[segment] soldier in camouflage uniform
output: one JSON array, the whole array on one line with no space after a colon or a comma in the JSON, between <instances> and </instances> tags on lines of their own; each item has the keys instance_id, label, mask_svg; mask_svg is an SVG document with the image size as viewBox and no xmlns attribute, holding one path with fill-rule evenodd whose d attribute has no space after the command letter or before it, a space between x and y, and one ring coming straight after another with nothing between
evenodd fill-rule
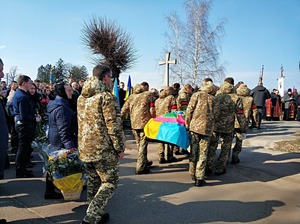
<instances>
[{"instance_id":1,"label":"soldier in camouflage uniform","mask_svg":"<svg viewBox=\"0 0 300 224\"><path fill-rule=\"evenodd\" d=\"M210 138L213 132L214 123L215 105L214 96L210 94L215 91L215 87L211 81L202 83L199 91L193 94L187 108L186 113L185 123L186 127L190 132L191 142L191 149L189 161L189 172L192 178L195 182L195 185L200 187L205 183L204 178L208 148L209 144Z\"/></svg>"},{"instance_id":2,"label":"soldier in camouflage uniform","mask_svg":"<svg viewBox=\"0 0 300 224\"><path fill-rule=\"evenodd\" d=\"M155 101L156 115L158 116L175 111L177 110L177 106L175 98L172 94L174 90L172 87L165 87L161 92L158 99ZM158 149L159 163L163 163L170 162L168 163L174 162L178 161L176 160L178 159L173 156L174 146L173 144L158 143ZM167 161L165 158L165 146L167 149Z\"/></svg>"},{"instance_id":3,"label":"soldier in camouflage uniform","mask_svg":"<svg viewBox=\"0 0 300 224\"><path fill-rule=\"evenodd\" d=\"M192 86L190 84L186 84L185 83L184 88L180 89L178 95L176 99L177 109L178 111L182 111L186 110L192 94L193 90ZM175 155L189 154L188 153L188 151L181 148L177 146L175 146L174 149Z\"/></svg>"},{"instance_id":4,"label":"soldier in camouflage uniform","mask_svg":"<svg viewBox=\"0 0 300 224\"><path fill-rule=\"evenodd\" d=\"M147 150L148 142L145 135L144 131L144 127L151 118L156 116L155 115L154 98L153 94L149 91L145 90L144 86L138 83L134 88L133 93L126 101L122 108L121 113L121 117L124 118L126 114L130 113L130 117L132 130L137 144L138 152L138 156L136 168L136 174L146 174L150 172L149 167L152 163L152 161L148 161L147 156Z\"/></svg>"},{"instance_id":5,"label":"soldier in camouflage uniform","mask_svg":"<svg viewBox=\"0 0 300 224\"><path fill-rule=\"evenodd\" d=\"M241 84L236 90L237 91L237 95L242 99L244 111L246 126L248 126L250 116L252 108L253 102L253 98L249 95L250 93L250 89L245 84ZM238 156L242 149L242 145L243 139L241 131L239 127L239 124L236 118L235 125L235 132L236 142L234 147L232 150L232 158L231 162L232 164L236 164L240 162L239 158Z\"/></svg>"},{"instance_id":6,"label":"soldier in camouflage uniform","mask_svg":"<svg viewBox=\"0 0 300 224\"><path fill-rule=\"evenodd\" d=\"M119 175L119 159L123 157L125 148L125 136L122 127L121 119L117 115L117 101L115 97L111 92L112 88L112 72L108 67L99 65L93 69L93 76L86 81L81 94L77 101L78 117L78 140L80 159L86 163L86 170L88 182L87 191L87 195L88 207L84 219L81 223L105 223L109 218L109 214L103 212L107 205L108 201L113 195L118 183Z\"/></svg>"},{"instance_id":7,"label":"soldier in camouflage uniform","mask_svg":"<svg viewBox=\"0 0 300 224\"><path fill-rule=\"evenodd\" d=\"M207 161L206 174L211 174L213 167L219 138L221 138L221 152L219 156L216 168L215 175L222 175L226 173L226 165L231 148L233 136L235 120L236 116L241 127L240 126L241 132L245 132L245 119L242 100L236 93L233 93L233 85L225 81L220 87L219 93L215 96L216 103L215 124L209 147Z\"/></svg>"},{"instance_id":8,"label":"soldier in camouflage uniform","mask_svg":"<svg viewBox=\"0 0 300 224\"><path fill-rule=\"evenodd\" d=\"M186 84L179 92L178 96L176 100L177 106L177 110L180 111L186 110L188 106L188 104L192 95L192 90L193 90L191 85L190 84Z\"/></svg>"}]
</instances>

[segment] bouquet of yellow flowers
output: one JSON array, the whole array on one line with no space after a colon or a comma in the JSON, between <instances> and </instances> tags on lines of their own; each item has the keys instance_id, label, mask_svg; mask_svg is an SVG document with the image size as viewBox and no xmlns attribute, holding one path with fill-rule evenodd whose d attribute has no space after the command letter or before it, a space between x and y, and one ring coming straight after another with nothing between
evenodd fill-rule
<instances>
[{"instance_id":1,"label":"bouquet of yellow flowers","mask_svg":"<svg viewBox=\"0 0 300 224\"><path fill-rule=\"evenodd\" d=\"M64 149L59 150L50 152L48 162L48 170L52 175L54 177L58 179L67 176L78 173L83 173L84 171L84 166L83 162L79 160L78 153L77 151L72 152L68 152L68 150Z\"/></svg>"},{"instance_id":2,"label":"bouquet of yellow flowers","mask_svg":"<svg viewBox=\"0 0 300 224\"><path fill-rule=\"evenodd\" d=\"M79 199L85 181L84 178L84 166L83 162L79 160L78 151L70 152L65 149L60 149L62 150L53 151L49 154L48 165L48 170L51 174L53 176L54 184L58 189L60 189L66 200L72 200Z\"/></svg>"},{"instance_id":3,"label":"bouquet of yellow flowers","mask_svg":"<svg viewBox=\"0 0 300 224\"><path fill-rule=\"evenodd\" d=\"M48 145L46 143L35 142L31 143L33 148L38 150L45 163L44 171L48 171L53 178L53 182L56 187L62 192L66 200L74 200L79 199L83 186L85 182L84 173L85 167L84 169L84 164L79 158L78 151L69 152L69 150L63 149L54 151L50 150Z\"/></svg>"}]
</instances>

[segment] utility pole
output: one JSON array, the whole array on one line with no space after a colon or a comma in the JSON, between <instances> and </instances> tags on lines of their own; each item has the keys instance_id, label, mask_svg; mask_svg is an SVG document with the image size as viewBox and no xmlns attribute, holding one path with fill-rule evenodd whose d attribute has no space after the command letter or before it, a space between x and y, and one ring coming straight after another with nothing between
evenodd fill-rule
<instances>
[{"instance_id":1,"label":"utility pole","mask_svg":"<svg viewBox=\"0 0 300 224\"><path fill-rule=\"evenodd\" d=\"M169 64L176 64L177 62L177 60L176 59L172 60L170 60L170 52L167 52L165 55L165 61L159 61L159 65L165 65L163 64L167 65L165 67L165 86L169 86Z\"/></svg>"}]
</instances>

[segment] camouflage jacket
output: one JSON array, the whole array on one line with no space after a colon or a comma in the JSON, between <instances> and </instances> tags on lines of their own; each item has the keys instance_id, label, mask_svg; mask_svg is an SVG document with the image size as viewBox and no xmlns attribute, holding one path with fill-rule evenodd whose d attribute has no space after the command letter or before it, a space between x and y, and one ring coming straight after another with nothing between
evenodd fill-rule
<instances>
[{"instance_id":1,"label":"camouflage jacket","mask_svg":"<svg viewBox=\"0 0 300 224\"><path fill-rule=\"evenodd\" d=\"M117 101L114 95L111 93L110 88L95 77L90 77L85 83L77 102L78 134L78 140L80 159L85 162L94 162L103 159L115 159L117 154L125 151L125 137L120 117L117 117Z\"/></svg>"},{"instance_id":2,"label":"camouflage jacket","mask_svg":"<svg viewBox=\"0 0 300 224\"><path fill-rule=\"evenodd\" d=\"M239 128L242 133L246 130L246 121L243 109L243 103L241 98L235 93L233 93L233 86L227 82L223 82L221 85L219 90L216 96L216 102L217 106L216 113L216 117L214 131L224 133L233 133L235 126L235 118L238 122L236 128Z\"/></svg>"},{"instance_id":3,"label":"camouflage jacket","mask_svg":"<svg viewBox=\"0 0 300 224\"><path fill-rule=\"evenodd\" d=\"M216 87L211 82L207 82L201 85L200 91L193 94L191 98L187 108L186 113L185 123L187 130L200 134L207 136L211 136L214 129L215 113L215 100L213 95L211 95Z\"/></svg>"},{"instance_id":4,"label":"camouflage jacket","mask_svg":"<svg viewBox=\"0 0 300 224\"><path fill-rule=\"evenodd\" d=\"M154 102L155 100L153 94L149 91L144 91L144 89L142 85L138 84L134 87L133 93L125 102L125 103L122 108L121 113L121 117L124 118L126 114L130 113L130 115L131 125L133 129L143 129L147 122L153 117L155 117L155 111Z\"/></svg>"},{"instance_id":5,"label":"camouflage jacket","mask_svg":"<svg viewBox=\"0 0 300 224\"><path fill-rule=\"evenodd\" d=\"M250 90L247 86L242 84L236 91L237 91L238 96L242 99L244 111L246 121L247 125L249 122L249 118L252 111L253 103L254 105L253 99L254 98L250 96ZM236 119L235 126L239 125L236 123L238 122Z\"/></svg>"},{"instance_id":6,"label":"camouflage jacket","mask_svg":"<svg viewBox=\"0 0 300 224\"><path fill-rule=\"evenodd\" d=\"M159 116L170 112L177 111L177 107L175 98L172 94L171 96L173 89L170 87L166 87L166 88L162 90L160 94L158 99L155 102L156 116Z\"/></svg>"},{"instance_id":7,"label":"camouflage jacket","mask_svg":"<svg viewBox=\"0 0 300 224\"><path fill-rule=\"evenodd\" d=\"M179 94L176 100L177 104L177 110L179 111L186 110L191 97L191 94L187 92L185 88L182 88L179 92Z\"/></svg>"}]
</instances>

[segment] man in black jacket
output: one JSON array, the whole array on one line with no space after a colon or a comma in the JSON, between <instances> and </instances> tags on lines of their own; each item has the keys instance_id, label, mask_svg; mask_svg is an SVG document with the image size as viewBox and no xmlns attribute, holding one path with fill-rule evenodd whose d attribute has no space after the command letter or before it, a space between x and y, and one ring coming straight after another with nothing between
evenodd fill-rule
<instances>
[{"instance_id":1,"label":"man in black jacket","mask_svg":"<svg viewBox=\"0 0 300 224\"><path fill-rule=\"evenodd\" d=\"M119 95L120 105L120 110L121 110L125 102L126 92L124 89L124 82L120 82L118 91Z\"/></svg>"},{"instance_id":2,"label":"man in black jacket","mask_svg":"<svg viewBox=\"0 0 300 224\"><path fill-rule=\"evenodd\" d=\"M26 169L26 165L28 164L30 158L31 150L31 143L34 137L34 132L35 122L40 122L41 117L35 114L34 103L30 100L28 92L32 82L29 76L24 75L20 75L18 79L18 83L19 87L16 92L13 98L13 111L15 119L15 125L19 140L18 148L16 156L16 178L29 178L34 177L31 171Z\"/></svg>"},{"instance_id":3,"label":"man in black jacket","mask_svg":"<svg viewBox=\"0 0 300 224\"><path fill-rule=\"evenodd\" d=\"M258 114L257 123L253 125L251 126L255 126L258 129L260 129L261 121L263 116L263 112L265 107L266 98L267 99L271 98L270 92L264 87L262 82L260 80L258 84L250 93L250 96L252 96L257 109ZM254 121L253 121L251 122L256 122Z\"/></svg>"}]
</instances>

